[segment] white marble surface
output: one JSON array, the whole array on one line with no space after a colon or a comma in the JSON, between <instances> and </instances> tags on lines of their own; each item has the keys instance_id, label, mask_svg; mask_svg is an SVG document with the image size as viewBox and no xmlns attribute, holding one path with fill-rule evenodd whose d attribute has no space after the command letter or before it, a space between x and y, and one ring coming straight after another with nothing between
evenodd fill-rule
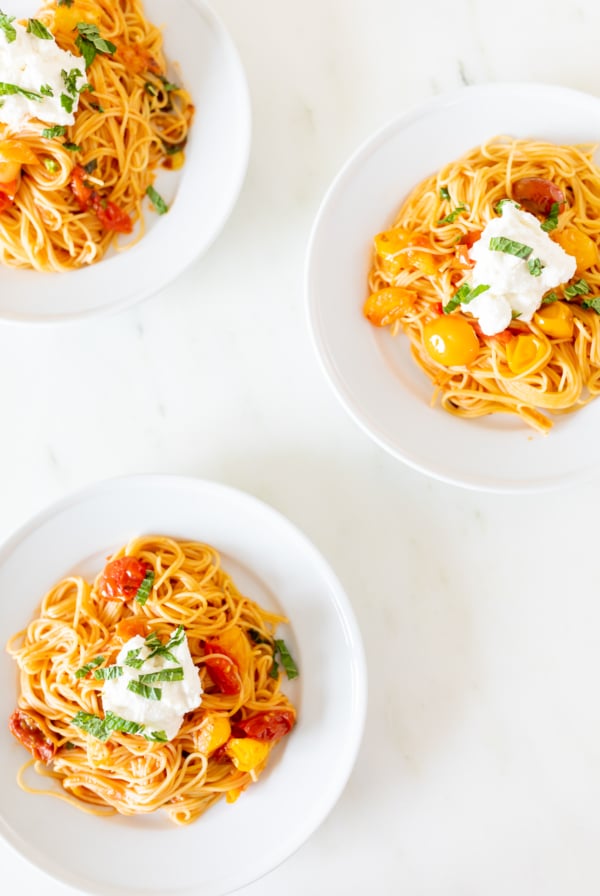
<instances>
[{"instance_id":1,"label":"white marble surface","mask_svg":"<svg viewBox=\"0 0 600 896\"><path fill-rule=\"evenodd\" d=\"M0 538L58 496L99 478L139 471L178 472L226 482L255 494L278 508L307 533L336 569L353 603L364 637L370 673L370 702L365 736L353 776L334 811L298 853L271 874L243 890L244 896L378 893L417 896L560 896L600 892L598 853L600 786L600 602L597 577L596 481L541 495L508 496L473 493L429 480L384 454L347 418L329 390L313 355L303 312L302 263L310 224L328 182L355 146L389 118L434 94L468 83L508 79L544 81L600 93L596 64L600 6L594 1L518 0L496 4L475 0L400 2L396 0L213 0L246 65L253 105L254 137L248 176L238 206L213 248L169 288L133 310L97 322L46 329L0 327L2 403ZM3 893L63 895L73 891L47 879L0 843Z\"/></svg>"}]
</instances>

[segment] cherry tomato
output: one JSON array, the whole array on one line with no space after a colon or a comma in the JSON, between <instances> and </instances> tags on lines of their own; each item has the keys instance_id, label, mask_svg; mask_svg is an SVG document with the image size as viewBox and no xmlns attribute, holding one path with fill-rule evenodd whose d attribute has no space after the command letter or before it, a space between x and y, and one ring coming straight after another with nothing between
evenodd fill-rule
<instances>
[{"instance_id":1,"label":"cherry tomato","mask_svg":"<svg viewBox=\"0 0 600 896\"><path fill-rule=\"evenodd\" d=\"M552 238L569 254L575 257L578 271L582 272L598 264L598 248L594 240L575 226L570 226L557 233L552 233Z\"/></svg>"},{"instance_id":2,"label":"cherry tomato","mask_svg":"<svg viewBox=\"0 0 600 896\"><path fill-rule=\"evenodd\" d=\"M545 365L551 352L549 344L544 337L540 338L533 334L519 334L506 344L506 358L509 369L515 375L529 374Z\"/></svg>"},{"instance_id":3,"label":"cherry tomato","mask_svg":"<svg viewBox=\"0 0 600 896\"><path fill-rule=\"evenodd\" d=\"M0 192L0 213L11 207L13 204L13 200L3 192Z\"/></svg>"},{"instance_id":4,"label":"cherry tomato","mask_svg":"<svg viewBox=\"0 0 600 896\"><path fill-rule=\"evenodd\" d=\"M94 193L92 199L92 206L104 230L109 231L128 234L132 232L133 227L133 223L128 214L112 201L103 199Z\"/></svg>"},{"instance_id":5,"label":"cherry tomato","mask_svg":"<svg viewBox=\"0 0 600 896\"><path fill-rule=\"evenodd\" d=\"M146 637L149 631L148 626L144 618L140 616L131 616L123 619L118 622L116 628L116 636L124 643L135 636Z\"/></svg>"},{"instance_id":6,"label":"cherry tomato","mask_svg":"<svg viewBox=\"0 0 600 896\"><path fill-rule=\"evenodd\" d=\"M512 186L513 198L527 210L539 215L549 215L552 209L553 204L558 204L559 214L565 209L565 197L563 191L549 180L539 177L525 177L514 182Z\"/></svg>"},{"instance_id":7,"label":"cherry tomato","mask_svg":"<svg viewBox=\"0 0 600 896\"><path fill-rule=\"evenodd\" d=\"M11 716L9 720L9 729L16 738L32 755L36 759L47 763L51 761L56 751L56 745L45 735L33 716L23 710L17 709Z\"/></svg>"},{"instance_id":8,"label":"cherry tomato","mask_svg":"<svg viewBox=\"0 0 600 896\"><path fill-rule=\"evenodd\" d=\"M374 326L384 327L401 318L412 306L416 302L417 295L414 291L399 287L386 287L371 294L367 299L363 308L364 315Z\"/></svg>"},{"instance_id":9,"label":"cherry tomato","mask_svg":"<svg viewBox=\"0 0 600 896\"><path fill-rule=\"evenodd\" d=\"M206 642L204 647L207 658L205 662L212 680L220 692L226 695L234 695L239 693L241 688L241 684L238 666L235 661L219 643L215 642Z\"/></svg>"},{"instance_id":10,"label":"cherry tomato","mask_svg":"<svg viewBox=\"0 0 600 896\"><path fill-rule=\"evenodd\" d=\"M470 268L474 267L475 262L470 258L469 251L473 244L479 240L481 236L481 230L475 230L463 235L461 238L459 243L456 248L456 254L459 261L466 267Z\"/></svg>"},{"instance_id":11,"label":"cherry tomato","mask_svg":"<svg viewBox=\"0 0 600 896\"><path fill-rule=\"evenodd\" d=\"M118 600L125 602L134 598L146 575L150 568L149 564L134 557L122 557L107 563L99 582L99 589L101 596L108 600Z\"/></svg>"},{"instance_id":12,"label":"cherry tomato","mask_svg":"<svg viewBox=\"0 0 600 896\"><path fill-rule=\"evenodd\" d=\"M264 712L257 713L241 721L234 723L232 732L238 737L242 735L263 742L271 742L279 739L289 733L295 722L295 714L288 710L269 710Z\"/></svg>"},{"instance_id":13,"label":"cherry tomato","mask_svg":"<svg viewBox=\"0 0 600 896\"><path fill-rule=\"evenodd\" d=\"M452 315L445 315L436 318L426 324L423 329L424 345L431 358L444 366L464 366L474 362L479 352L479 342L474 329L464 318Z\"/></svg>"},{"instance_id":14,"label":"cherry tomato","mask_svg":"<svg viewBox=\"0 0 600 896\"><path fill-rule=\"evenodd\" d=\"M560 338L571 339L574 331L574 319L572 310L566 303L558 301L553 303L541 306L534 316L534 321L546 335L555 338Z\"/></svg>"},{"instance_id":15,"label":"cherry tomato","mask_svg":"<svg viewBox=\"0 0 600 896\"><path fill-rule=\"evenodd\" d=\"M93 193L93 189L85 181L86 171L79 165L72 170L70 186L73 193L82 211L88 210L91 206Z\"/></svg>"}]
</instances>

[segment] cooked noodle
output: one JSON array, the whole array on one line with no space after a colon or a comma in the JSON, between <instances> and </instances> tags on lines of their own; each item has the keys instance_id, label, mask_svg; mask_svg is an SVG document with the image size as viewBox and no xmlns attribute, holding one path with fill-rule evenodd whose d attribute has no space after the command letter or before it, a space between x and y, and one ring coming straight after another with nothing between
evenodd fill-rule
<instances>
[{"instance_id":1,"label":"cooked noodle","mask_svg":"<svg viewBox=\"0 0 600 896\"><path fill-rule=\"evenodd\" d=\"M594 146L561 146L543 142L497 138L465 154L416 186L403 204L392 226L412 233L411 244L394 255L375 254L368 282L372 294L391 286L405 288L415 296L409 307L377 323L389 326L394 335L402 330L410 339L413 358L435 386L432 403L439 400L443 408L453 414L470 418L500 412L518 415L526 423L545 434L553 426L551 416L576 410L600 393L600 314L582 302L600 294L600 269L595 248L595 262L584 270L578 266L576 278L584 277L590 289L587 295L566 301L560 286L557 295L573 320L572 336L556 338L543 329L537 314L530 323L514 320L505 332L485 337L464 305L452 314L473 324L479 340L479 351L474 362L460 366L444 365L431 357L424 340L424 326L442 314L442 308L468 278L471 266L467 254L470 242L498 212L494 211L499 201L512 197L516 180L532 177L547 179L564 193L567 203L551 236L559 239L565 229L574 228L597 244L600 239L600 171L593 162ZM539 341L540 353L531 369L514 373L507 361L507 346L518 334L533 334ZM453 221L442 222L452 210L462 207Z\"/></svg>"},{"instance_id":2,"label":"cooked noodle","mask_svg":"<svg viewBox=\"0 0 600 896\"><path fill-rule=\"evenodd\" d=\"M280 688L280 676L274 673L274 630L285 618L268 612L239 592L231 578L221 569L219 554L211 546L156 536L136 539L112 557L139 557L155 573L154 584L147 602L107 600L101 595L101 575L91 584L78 576L68 576L53 587L43 599L39 612L25 630L13 636L7 648L21 669L18 706L37 726L36 736L53 746L53 760L33 763L39 774L56 779L64 791L32 788L25 783L25 766L18 778L22 787L30 792L62 795L88 811L102 814L108 809L127 815L152 812L163 807L173 821L183 825L195 819L225 794L231 802L263 771L267 758L248 771L239 770L224 749L207 748L206 727L217 719L234 726L265 712L287 715L294 722L295 710ZM79 711L102 716L102 682L91 676L77 677L76 672L99 655L112 661L127 639L118 630L131 619L139 621L164 641L180 624L184 629L194 663L198 669L204 691L200 707L186 714L179 732L171 742L156 743L135 735L114 731L105 743L71 723ZM221 693L211 677L206 642L217 642L229 632L241 633L244 660L238 662L239 694Z\"/></svg>"}]
</instances>

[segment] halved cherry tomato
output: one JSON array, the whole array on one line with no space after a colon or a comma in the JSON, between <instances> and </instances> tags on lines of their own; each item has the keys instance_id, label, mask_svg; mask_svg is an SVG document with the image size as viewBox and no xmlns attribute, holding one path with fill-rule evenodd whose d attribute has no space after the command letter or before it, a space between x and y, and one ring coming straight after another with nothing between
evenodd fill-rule
<instances>
[{"instance_id":1,"label":"halved cherry tomato","mask_svg":"<svg viewBox=\"0 0 600 896\"><path fill-rule=\"evenodd\" d=\"M85 180L86 173L83 167L78 165L72 170L70 185L72 191L82 211L90 210L94 190Z\"/></svg>"},{"instance_id":2,"label":"halved cherry tomato","mask_svg":"<svg viewBox=\"0 0 600 896\"><path fill-rule=\"evenodd\" d=\"M479 352L479 341L472 325L463 318L453 315L442 315L425 324L423 330L424 346L432 359L445 366L464 366L474 362Z\"/></svg>"},{"instance_id":3,"label":"halved cherry tomato","mask_svg":"<svg viewBox=\"0 0 600 896\"><path fill-rule=\"evenodd\" d=\"M239 771L246 772L252 772L264 765L270 751L268 743L256 739L243 737L244 738L231 738L228 742L225 748L225 752Z\"/></svg>"},{"instance_id":4,"label":"halved cherry tomato","mask_svg":"<svg viewBox=\"0 0 600 896\"><path fill-rule=\"evenodd\" d=\"M534 321L546 335L555 338L571 338L574 330L574 319L572 309L564 302L557 301L553 303L541 306L534 316Z\"/></svg>"},{"instance_id":5,"label":"halved cherry tomato","mask_svg":"<svg viewBox=\"0 0 600 896\"><path fill-rule=\"evenodd\" d=\"M213 682L220 692L226 695L234 695L239 693L241 688L241 681L238 667L235 661L218 642L205 642L204 649L207 656L205 663Z\"/></svg>"},{"instance_id":6,"label":"halved cherry tomato","mask_svg":"<svg viewBox=\"0 0 600 896\"><path fill-rule=\"evenodd\" d=\"M374 239L374 243L377 254L385 261L384 268L393 276L403 269L415 267L423 273L432 276L436 271L436 263L431 253L417 247L427 247L431 245L423 234L417 234L404 228L398 227L377 234Z\"/></svg>"},{"instance_id":7,"label":"halved cherry tomato","mask_svg":"<svg viewBox=\"0 0 600 896\"><path fill-rule=\"evenodd\" d=\"M134 598L150 567L148 563L137 558L128 556L119 558L107 564L99 581L99 590L102 597L108 600L118 600L125 602Z\"/></svg>"},{"instance_id":8,"label":"halved cherry tomato","mask_svg":"<svg viewBox=\"0 0 600 896\"><path fill-rule=\"evenodd\" d=\"M103 200L95 193L92 200L92 206L104 230L128 234L132 232L133 228L133 222L127 213L123 211L120 207L110 200Z\"/></svg>"},{"instance_id":9,"label":"halved cherry tomato","mask_svg":"<svg viewBox=\"0 0 600 896\"><path fill-rule=\"evenodd\" d=\"M516 375L529 374L541 368L546 363L551 351L550 345L544 337L539 337L533 334L519 334L506 344L506 361L511 372Z\"/></svg>"},{"instance_id":10,"label":"halved cherry tomato","mask_svg":"<svg viewBox=\"0 0 600 896\"><path fill-rule=\"evenodd\" d=\"M416 302L417 294L413 291L400 287L386 287L371 294L367 299L363 308L364 316L375 326L384 327L400 319Z\"/></svg>"},{"instance_id":11,"label":"halved cherry tomato","mask_svg":"<svg viewBox=\"0 0 600 896\"><path fill-rule=\"evenodd\" d=\"M575 257L578 271L582 272L598 263L598 247L592 238L574 226L566 227L561 231L551 234L552 238L569 254Z\"/></svg>"},{"instance_id":12,"label":"halved cherry tomato","mask_svg":"<svg viewBox=\"0 0 600 896\"><path fill-rule=\"evenodd\" d=\"M9 730L32 755L36 759L47 763L51 761L56 752L56 745L44 733L34 716L18 708L9 718Z\"/></svg>"},{"instance_id":13,"label":"halved cherry tomato","mask_svg":"<svg viewBox=\"0 0 600 896\"><path fill-rule=\"evenodd\" d=\"M469 254L469 251L473 244L480 239L482 231L476 230L463 235L461 238L459 243L456 248L456 255L461 264L472 269L475 263L471 258Z\"/></svg>"},{"instance_id":14,"label":"halved cherry tomato","mask_svg":"<svg viewBox=\"0 0 600 896\"><path fill-rule=\"evenodd\" d=\"M540 177L525 177L514 182L512 186L513 198L527 210L539 215L549 215L552 209L553 204L558 204L559 214L565 209L565 196L561 189L548 179Z\"/></svg>"},{"instance_id":15,"label":"halved cherry tomato","mask_svg":"<svg viewBox=\"0 0 600 896\"><path fill-rule=\"evenodd\" d=\"M295 714L288 710L269 710L264 712L257 713L233 724L232 729L235 736L245 736L263 742L272 742L278 740L289 733L295 722Z\"/></svg>"},{"instance_id":16,"label":"halved cherry tomato","mask_svg":"<svg viewBox=\"0 0 600 896\"><path fill-rule=\"evenodd\" d=\"M144 618L140 616L132 616L124 618L118 622L116 628L116 636L124 643L136 636L146 637L149 631L148 626Z\"/></svg>"}]
</instances>

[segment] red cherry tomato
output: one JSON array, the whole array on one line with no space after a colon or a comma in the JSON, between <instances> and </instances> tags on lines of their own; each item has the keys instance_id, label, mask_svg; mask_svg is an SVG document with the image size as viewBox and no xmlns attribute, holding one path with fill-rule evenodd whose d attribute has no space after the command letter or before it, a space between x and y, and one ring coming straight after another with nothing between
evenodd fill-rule
<instances>
[{"instance_id":1,"label":"red cherry tomato","mask_svg":"<svg viewBox=\"0 0 600 896\"><path fill-rule=\"evenodd\" d=\"M234 659L223 649L221 645L215 642L206 642L204 647L207 658L205 662L212 680L220 692L226 695L234 695L239 693L241 688L241 684L238 666Z\"/></svg>"},{"instance_id":2,"label":"red cherry tomato","mask_svg":"<svg viewBox=\"0 0 600 896\"><path fill-rule=\"evenodd\" d=\"M525 177L514 182L512 188L513 198L527 210L536 214L546 216L550 214L553 204L557 203L560 214L565 209L565 196L561 189L552 182L544 178L538 177Z\"/></svg>"},{"instance_id":3,"label":"red cherry tomato","mask_svg":"<svg viewBox=\"0 0 600 896\"><path fill-rule=\"evenodd\" d=\"M104 230L128 234L132 232L133 227L133 223L128 214L112 201L103 199L94 193L92 200L92 206Z\"/></svg>"},{"instance_id":4,"label":"red cherry tomato","mask_svg":"<svg viewBox=\"0 0 600 896\"><path fill-rule=\"evenodd\" d=\"M99 582L99 589L101 596L108 600L118 600L125 602L134 598L146 575L150 568L149 564L134 557L122 557L107 563Z\"/></svg>"},{"instance_id":5,"label":"red cherry tomato","mask_svg":"<svg viewBox=\"0 0 600 896\"><path fill-rule=\"evenodd\" d=\"M70 184L71 189L82 211L88 210L91 206L93 190L85 181L86 171L80 166L76 166L72 172Z\"/></svg>"},{"instance_id":6,"label":"red cherry tomato","mask_svg":"<svg viewBox=\"0 0 600 896\"><path fill-rule=\"evenodd\" d=\"M51 761L56 751L56 745L45 735L33 716L17 708L9 720L9 729L16 738L32 755L36 759L47 763Z\"/></svg>"},{"instance_id":7,"label":"red cherry tomato","mask_svg":"<svg viewBox=\"0 0 600 896\"><path fill-rule=\"evenodd\" d=\"M279 739L289 733L295 722L294 713L288 710L270 710L261 713L257 713L241 721L235 723L232 727L232 733L236 736L246 736L260 741L271 742Z\"/></svg>"}]
</instances>

